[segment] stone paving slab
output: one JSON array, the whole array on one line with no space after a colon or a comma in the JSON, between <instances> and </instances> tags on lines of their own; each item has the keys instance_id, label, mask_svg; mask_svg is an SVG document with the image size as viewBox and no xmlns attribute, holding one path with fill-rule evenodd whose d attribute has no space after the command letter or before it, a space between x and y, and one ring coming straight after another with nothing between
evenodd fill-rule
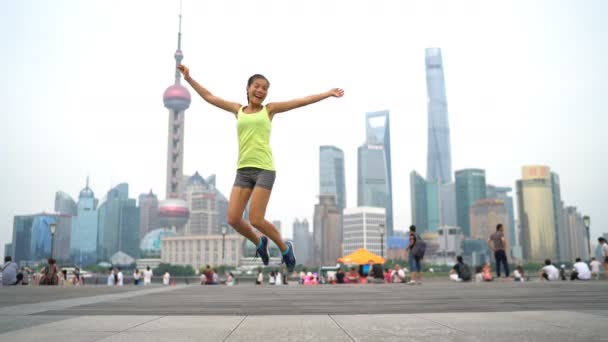
<instances>
[{"instance_id":1,"label":"stone paving slab","mask_svg":"<svg viewBox=\"0 0 608 342\"><path fill-rule=\"evenodd\" d=\"M65 287L51 286L0 286L0 308L10 306L21 304L26 304L37 303L43 301L79 298L83 297L96 296L107 294L112 294L135 291L143 289L143 287L127 286L115 287L86 285L88 286Z\"/></svg>"},{"instance_id":2,"label":"stone paving slab","mask_svg":"<svg viewBox=\"0 0 608 342\"><path fill-rule=\"evenodd\" d=\"M47 323L60 321L66 319L74 317L72 316L59 316L42 315L38 316L4 316L0 317L0 333L27 328L30 327Z\"/></svg>"},{"instance_id":3,"label":"stone paving slab","mask_svg":"<svg viewBox=\"0 0 608 342\"><path fill-rule=\"evenodd\" d=\"M226 316L171 316L167 317L145 316L83 316L0 334L0 341L37 341L44 340L79 341L210 341L250 342L275 340L282 341L443 341L535 341L543 342L578 341L608 341L608 316L572 312L552 311L532 312L517 312L485 313L473 312L422 314L354 315Z\"/></svg>"},{"instance_id":4,"label":"stone paving slab","mask_svg":"<svg viewBox=\"0 0 608 342\"><path fill-rule=\"evenodd\" d=\"M56 315L112 315L116 314L141 315L235 315L239 316L254 315L305 315L328 314L332 315L424 313L447 312L484 312L552 310L602 310L608 307L608 282L578 283L572 281L554 284L530 283L459 284L454 283L426 284L419 286L397 285L295 286L279 287L270 286L254 287L203 286L197 285L179 288L173 291L156 293L148 296L134 296L108 301L100 301L90 304L85 303L41 313Z\"/></svg>"},{"instance_id":5,"label":"stone paving slab","mask_svg":"<svg viewBox=\"0 0 608 342\"><path fill-rule=\"evenodd\" d=\"M17 316L30 315L55 310L61 310L77 306L94 304L104 302L108 302L127 299L132 297L141 296L176 290L184 286L172 286L170 287L141 288L137 291L119 291L113 293L93 296L75 297L68 299L63 299L47 301L53 296L39 297L40 302L32 303L19 304L11 306L0 307L0 316ZM55 287L54 291L60 291L71 292L72 288L59 288ZM1 292L2 297L6 296L6 292ZM47 291L44 288L43 292Z\"/></svg>"}]
</instances>

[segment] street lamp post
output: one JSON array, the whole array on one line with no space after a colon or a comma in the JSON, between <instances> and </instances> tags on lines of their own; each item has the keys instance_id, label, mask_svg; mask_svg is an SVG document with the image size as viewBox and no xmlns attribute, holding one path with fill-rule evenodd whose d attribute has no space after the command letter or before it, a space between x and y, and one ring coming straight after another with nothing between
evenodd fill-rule
<instances>
[{"instance_id":1,"label":"street lamp post","mask_svg":"<svg viewBox=\"0 0 608 342\"><path fill-rule=\"evenodd\" d=\"M224 225L221 226L222 242L222 265L226 266L225 265L225 235L226 235L228 230L228 226L224 224Z\"/></svg>"},{"instance_id":2,"label":"street lamp post","mask_svg":"<svg viewBox=\"0 0 608 342\"><path fill-rule=\"evenodd\" d=\"M53 258L54 252L54 237L56 230L56 225L55 223L51 223L49 226L51 234L51 258Z\"/></svg>"},{"instance_id":3,"label":"street lamp post","mask_svg":"<svg viewBox=\"0 0 608 342\"><path fill-rule=\"evenodd\" d=\"M378 229L380 235L381 245L381 257L384 258L384 243L385 225L383 224L379 224Z\"/></svg>"},{"instance_id":4,"label":"street lamp post","mask_svg":"<svg viewBox=\"0 0 608 342\"><path fill-rule=\"evenodd\" d=\"M591 251L590 232L590 217L588 216L584 216L583 219L584 226L585 226L588 243L588 247L589 257L591 256Z\"/></svg>"}]
</instances>

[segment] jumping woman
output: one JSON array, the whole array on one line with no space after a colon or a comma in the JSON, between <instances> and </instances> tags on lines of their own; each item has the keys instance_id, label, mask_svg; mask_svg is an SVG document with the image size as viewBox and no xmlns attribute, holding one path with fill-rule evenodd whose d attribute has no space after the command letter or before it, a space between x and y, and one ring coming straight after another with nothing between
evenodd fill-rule
<instances>
[{"instance_id":1,"label":"jumping woman","mask_svg":"<svg viewBox=\"0 0 608 342\"><path fill-rule=\"evenodd\" d=\"M257 74L250 77L246 86L247 102L246 106L233 102L229 102L214 95L191 77L188 68L181 64L178 68L192 88L208 103L233 114L237 120L237 129L239 148L236 177L229 200L228 217L228 223L242 235L251 241L256 245L256 256L260 257L265 265L269 264L268 239L272 240L279 248L282 254L282 261L286 264L288 271L292 272L296 264L293 242L284 242L280 234L272 223L265 219L265 213L275 179L276 173L270 144L271 124L274 115L321 101L330 97L342 97L345 92L341 89L335 88L324 93L284 102L278 102L262 105L268 93L269 82L264 76ZM242 218L245 207L250 199L249 223ZM258 236L251 226L256 228L262 235Z\"/></svg>"}]
</instances>

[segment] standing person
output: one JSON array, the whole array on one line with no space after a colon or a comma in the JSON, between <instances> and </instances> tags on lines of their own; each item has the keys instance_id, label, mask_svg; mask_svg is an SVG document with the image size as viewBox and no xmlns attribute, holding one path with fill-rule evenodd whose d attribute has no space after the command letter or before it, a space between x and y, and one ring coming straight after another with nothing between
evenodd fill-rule
<instances>
[{"instance_id":1,"label":"standing person","mask_svg":"<svg viewBox=\"0 0 608 342\"><path fill-rule=\"evenodd\" d=\"M601 247L602 255L602 261L604 266L605 272L608 276L608 242L602 237L598 237L598 241Z\"/></svg>"},{"instance_id":2,"label":"standing person","mask_svg":"<svg viewBox=\"0 0 608 342\"><path fill-rule=\"evenodd\" d=\"M416 229L415 225L411 225L409 229L409 244L406 251L409 251L409 255L408 255L410 267L411 275L411 279L408 284L417 284L421 285L422 281L422 276L421 261L424 255L425 248L425 244L422 240L418 234L416 234Z\"/></svg>"},{"instance_id":3,"label":"standing person","mask_svg":"<svg viewBox=\"0 0 608 342\"><path fill-rule=\"evenodd\" d=\"M262 285L263 283L263 274L261 269L259 269L258 272L256 279L256 285Z\"/></svg>"},{"instance_id":4,"label":"standing person","mask_svg":"<svg viewBox=\"0 0 608 342\"><path fill-rule=\"evenodd\" d=\"M284 242L275 226L264 217L270 197L276 174L270 143L271 125L273 117L277 114L315 103L330 97L342 97L344 93L341 89L336 88L323 93L289 101L270 103L266 105L262 104L268 93L269 82L263 75L255 74L249 78L246 89L247 99L247 105L243 106L237 103L224 100L214 95L191 77L185 65L178 66L185 79L200 96L208 103L233 114L237 121L237 129L239 149L236 178L230 195L228 213L228 223L241 234L256 245L256 255L261 257L264 265L269 264L268 238L275 242L282 254L282 260L286 265L289 272L293 272L296 262L294 252L293 241ZM250 199L249 214L250 224L242 218L245 207ZM262 235L258 236L251 227L254 226Z\"/></svg>"},{"instance_id":5,"label":"standing person","mask_svg":"<svg viewBox=\"0 0 608 342\"><path fill-rule=\"evenodd\" d=\"M140 282L141 276L142 275L137 268L136 268L133 274L134 285L137 286L138 286Z\"/></svg>"},{"instance_id":6,"label":"standing person","mask_svg":"<svg viewBox=\"0 0 608 342\"><path fill-rule=\"evenodd\" d=\"M505 275L508 279L509 275L509 268L506 251L507 249L506 238L505 240L503 229L503 225L499 223L496 227L496 232L491 235L487 242L488 246L494 253L496 265L496 270L497 278L500 278L501 274L501 263L503 266L505 271Z\"/></svg>"},{"instance_id":7,"label":"standing person","mask_svg":"<svg viewBox=\"0 0 608 342\"><path fill-rule=\"evenodd\" d=\"M145 271L143 272L144 280L144 286L150 285L153 274L153 273L150 268L150 266L147 266Z\"/></svg>"},{"instance_id":8,"label":"standing person","mask_svg":"<svg viewBox=\"0 0 608 342\"><path fill-rule=\"evenodd\" d=\"M115 281L115 273L114 268L110 267L109 270L109 274L107 280L107 285L110 286L114 286L116 282Z\"/></svg>"},{"instance_id":9,"label":"standing person","mask_svg":"<svg viewBox=\"0 0 608 342\"><path fill-rule=\"evenodd\" d=\"M163 276L163 285L168 286L170 285L170 274L168 270L166 270Z\"/></svg>"}]
</instances>

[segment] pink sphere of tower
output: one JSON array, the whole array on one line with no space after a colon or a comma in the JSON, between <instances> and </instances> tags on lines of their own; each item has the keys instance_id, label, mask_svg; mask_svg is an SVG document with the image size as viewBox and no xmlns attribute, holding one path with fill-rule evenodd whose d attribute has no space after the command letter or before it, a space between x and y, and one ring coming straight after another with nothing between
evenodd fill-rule
<instances>
[{"instance_id":1,"label":"pink sphere of tower","mask_svg":"<svg viewBox=\"0 0 608 342\"><path fill-rule=\"evenodd\" d=\"M159 202L158 213L160 221L161 227L168 228L173 228L171 227L179 228L184 226L187 222L189 218L189 210L186 201L176 198L171 198Z\"/></svg>"},{"instance_id":2,"label":"pink sphere of tower","mask_svg":"<svg viewBox=\"0 0 608 342\"><path fill-rule=\"evenodd\" d=\"M174 84L169 87L164 91L163 98L164 106L176 112L180 112L186 110L189 106L191 102L191 96L188 90L184 87L178 84Z\"/></svg>"}]
</instances>

